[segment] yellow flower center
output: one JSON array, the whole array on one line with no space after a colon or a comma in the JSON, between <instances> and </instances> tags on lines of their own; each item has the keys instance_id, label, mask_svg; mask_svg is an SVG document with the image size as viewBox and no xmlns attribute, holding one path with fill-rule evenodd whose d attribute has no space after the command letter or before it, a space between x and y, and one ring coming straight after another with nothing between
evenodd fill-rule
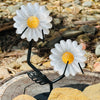
<instances>
[{"instance_id":1,"label":"yellow flower center","mask_svg":"<svg viewBox=\"0 0 100 100\"><path fill-rule=\"evenodd\" d=\"M74 58L73 54L69 52L65 52L62 56L62 61L66 64L68 60L70 62L67 64L71 64L73 62Z\"/></svg>"},{"instance_id":2,"label":"yellow flower center","mask_svg":"<svg viewBox=\"0 0 100 100\"><path fill-rule=\"evenodd\" d=\"M27 23L28 27L33 28L37 28L39 24L39 19L37 17L33 16L32 16L27 19Z\"/></svg>"}]
</instances>

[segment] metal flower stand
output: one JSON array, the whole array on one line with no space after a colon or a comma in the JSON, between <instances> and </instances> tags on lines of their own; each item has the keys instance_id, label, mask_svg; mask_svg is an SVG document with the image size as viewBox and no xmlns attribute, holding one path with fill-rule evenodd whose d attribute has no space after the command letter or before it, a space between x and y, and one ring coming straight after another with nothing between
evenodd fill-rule
<instances>
[{"instance_id":1,"label":"metal flower stand","mask_svg":"<svg viewBox=\"0 0 100 100\"><path fill-rule=\"evenodd\" d=\"M65 73L68 65L68 61L67 61L63 74L57 78L52 81L47 78L47 76L40 72L41 71L37 69L30 61L31 56L31 52L33 40L31 40L29 44L28 52L27 57L27 62L29 66L34 70L30 72L27 72L27 74L31 80L36 82L38 84L42 85L49 84L50 89L51 90L47 93L38 94L36 97L37 99L38 96L42 96L44 99L44 97L48 97L50 92L51 92L53 88L53 84L59 81L65 77ZM78 64L82 73L84 74L84 73L79 63ZM25 86L24 93L25 95L25 91L28 86L29 87L31 85L33 84L28 85L27 87L26 87ZM43 40L44 42L44 35L42 30Z\"/></svg>"},{"instance_id":2,"label":"metal flower stand","mask_svg":"<svg viewBox=\"0 0 100 100\"><path fill-rule=\"evenodd\" d=\"M53 88L53 84L58 81L62 79L64 76L65 78L65 73L68 65L68 61L67 63L64 71L62 75L56 79L52 81L47 78L46 75L42 74L30 61L31 56L31 52L33 40L29 43L29 46L27 58L27 62L30 67L34 70L33 72L29 72L27 73L29 77L30 78L37 83L41 85L48 84L49 84L50 88L50 93Z\"/></svg>"}]
</instances>

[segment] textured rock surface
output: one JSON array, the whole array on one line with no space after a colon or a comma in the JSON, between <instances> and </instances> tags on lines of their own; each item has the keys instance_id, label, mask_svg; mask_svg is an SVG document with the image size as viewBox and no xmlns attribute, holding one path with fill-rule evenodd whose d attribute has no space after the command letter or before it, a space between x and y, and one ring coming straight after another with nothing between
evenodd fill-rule
<instances>
[{"instance_id":1,"label":"textured rock surface","mask_svg":"<svg viewBox=\"0 0 100 100\"><path fill-rule=\"evenodd\" d=\"M89 100L87 96L86 96L80 91L76 89L70 88L56 88L51 91L53 92L51 92L49 97L48 100Z\"/></svg>"},{"instance_id":2,"label":"textured rock surface","mask_svg":"<svg viewBox=\"0 0 100 100\"><path fill-rule=\"evenodd\" d=\"M92 85L87 87L83 92L84 94L90 98L90 100L100 100L100 83L98 84Z\"/></svg>"},{"instance_id":3,"label":"textured rock surface","mask_svg":"<svg viewBox=\"0 0 100 100\"><path fill-rule=\"evenodd\" d=\"M16 97L12 100L37 100L31 96L27 95L20 95Z\"/></svg>"}]
</instances>

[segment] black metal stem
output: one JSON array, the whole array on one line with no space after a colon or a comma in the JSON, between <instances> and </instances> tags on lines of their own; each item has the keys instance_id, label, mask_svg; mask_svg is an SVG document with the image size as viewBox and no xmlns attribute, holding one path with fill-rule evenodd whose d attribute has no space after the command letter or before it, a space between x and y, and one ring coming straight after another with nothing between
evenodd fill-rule
<instances>
[{"instance_id":1,"label":"black metal stem","mask_svg":"<svg viewBox=\"0 0 100 100\"><path fill-rule=\"evenodd\" d=\"M35 66L31 64L30 60L31 56L31 52L33 40L31 40L29 44L29 46L27 58L27 62L30 67L35 71L39 73L41 73Z\"/></svg>"},{"instance_id":2,"label":"black metal stem","mask_svg":"<svg viewBox=\"0 0 100 100\"><path fill-rule=\"evenodd\" d=\"M30 67L35 71L39 74L37 75L40 75L43 81L49 84L50 86L50 90L52 90L53 86L52 87L52 82L45 76L47 75L42 74L35 66L31 64L30 60L31 56L31 52L33 40L31 40L29 44L29 46L27 58L27 62Z\"/></svg>"},{"instance_id":3,"label":"black metal stem","mask_svg":"<svg viewBox=\"0 0 100 100\"><path fill-rule=\"evenodd\" d=\"M30 67L37 73L37 77L36 75L37 79L39 76L39 80L40 79L43 81L35 80L35 82L40 84L42 85L47 84L48 83L50 87L50 93L53 88L53 83L54 83L60 80L65 77L65 73L68 65L68 61L67 63L64 70L63 75L62 75L56 79L52 81L49 80L46 76L47 75L42 74L30 61L31 56L31 52L33 40L31 40L29 44L29 47L27 57L27 62ZM24 88L26 89L28 87ZM25 89L24 92L25 93ZM43 35L43 37L44 37L44 36ZM40 82L38 82L38 81L39 81ZM42 83L43 83L44 84L42 84Z\"/></svg>"},{"instance_id":4,"label":"black metal stem","mask_svg":"<svg viewBox=\"0 0 100 100\"><path fill-rule=\"evenodd\" d=\"M31 64L30 60L31 56L31 52L33 40L31 40L29 44L29 46L27 58L27 62L30 67L39 74L43 81L49 84L50 88L50 93L53 88L53 83L55 83L65 77L65 73L68 65L68 61L67 63L64 70L63 75L62 75L56 79L52 81L49 80L46 76L47 75L42 74L35 66ZM25 91L24 90L24 92L25 92Z\"/></svg>"},{"instance_id":5,"label":"black metal stem","mask_svg":"<svg viewBox=\"0 0 100 100\"><path fill-rule=\"evenodd\" d=\"M33 65L32 64L30 61L31 56L31 52L33 40L31 40L29 44L29 46L27 58L27 62L30 67L37 73L38 73L39 77L41 78L43 82L48 83L50 87L50 93L53 88L53 83L54 83L60 80L65 77L65 73L68 65L68 61L67 63L64 70L63 75L62 75L56 79L52 81L51 81L46 77L47 76L43 74ZM24 90L24 92L25 92L25 91Z\"/></svg>"},{"instance_id":6,"label":"black metal stem","mask_svg":"<svg viewBox=\"0 0 100 100\"><path fill-rule=\"evenodd\" d=\"M24 88L24 90L23 94L25 94L26 88L27 88L33 84L35 84L33 83L31 84L30 84Z\"/></svg>"},{"instance_id":7,"label":"black metal stem","mask_svg":"<svg viewBox=\"0 0 100 100\"><path fill-rule=\"evenodd\" d=\"M53 87L53 83L51 83L49 84L50 88L50 93L52 91Z\"/></svg>"},{"instance_id":8,"label":"black metal stem","mask_svg":"<svg viewBox=\"0 0 100 100\"><path fill-rule=\"evenodd\" d=\"M54 83L55 83L65 77L65 73L68 66L69 61L67 61L67 63L65 67L64 71L62 75L56 79L51 82Z\"/></svg>"},{"instance_id":9,"label":"black metal stem","mask_svg":"<svg viewBox=\"0 0 100 100\"><path fill-rule=\"evenodd\" d=\"M27 27L23 30L22 34L29 28Z\"/></svg>"},{"instance_id":10,"label":"black metal stem","mask_svg":"<svg viewBox=\"0 0 100 100\"><path fill-rule=\"evenodd\" d=\"M43 41L42 39L43 43L45 41L43 29L42 31Z\"/></svg>"},{"instance_id":11,"label":"black metal stem","mask_svg":"<svg viewBox=\"0 0 100 100\"><path fill-rule=\"evenodd\" d=\"M54 83L60 80L65 77L65 73L68 65L68 61L67 63L64 70L63 75L62 75L56 79L52 81L49 80L46 76L47 75L42 74L30 61L31 56L31 52L33 40L32 39L29 43L29 45L27 57L27 62L30 67L36 72L31 74L35 75L34 76L30 76L30 72L28 73L27 73L30 78L37 83L39 83L41 85L47 84L48 83L50 87L50 93L52 91L53 87L53 83ZM24 95L25 93L26 88L33 84L33 83L25 87L24 91ZM23 34L28 28L27 26L22 33ZM43 41L44 43L44 34L42 29ZM35 76L35 79L36 78L38 79L33 80Z\"/></svg>"},{"instance_id":12,"label":"black metal stem","mask_svg":"<svg viewBox=\"0 0 100 100\"><path fill-rule=\"evenodd\" d=\"M82 73L83 75L84 73L84 72L79 62L78 64Z\"/></svg>"}]
</instances>

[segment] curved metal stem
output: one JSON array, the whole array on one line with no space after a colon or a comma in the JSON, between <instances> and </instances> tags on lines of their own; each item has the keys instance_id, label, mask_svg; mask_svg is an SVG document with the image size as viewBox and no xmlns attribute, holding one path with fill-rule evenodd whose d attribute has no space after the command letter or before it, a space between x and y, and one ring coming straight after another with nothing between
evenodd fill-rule
<instances>
[{"instance_id":1,"label":"curved metal stem","mask_svg":"<svg viewBox=\"0 0 100 100\"><path fill-rule=\"evenodd\" d=\"M50 93L53 88L53 83L55 83L60 80L64 77L65 77L65 73L68 65L68 61L67 63L64 70L63 75L62 75L56 79L52 81L49 80L46 76L47 75L42 74L30 61L31 56L31 52L33 40L31 40L29 44L28 52L27 57L27 62L30 67L35 71L33 72L29 72L27 73L30 78L37 83L39 83L41 85L47 84L48 83L50 87ZM29 28L27 27L23 30L22 34ZM43 41L44 43L44 34L42 29ZM29 85L27 85L29 86L25 87L24 92L24 94L27 87L31 86ZM34 80L34 78L35 78L35 79ZM33 83L32 82L32 84L33 84Z\"/></svg>"},{"instance_id":2,"label":"curved metal stem","mask_svg":"<svg viewBox=\"0 0 100 100\"><path fill-rule=\"evenodd\" d=\"M31 64L30 60L31 56L31 52L33 40L31 40L29 44L29 46L27 58L27 62L30 67L35 71L39 73L41 73L35 66Z\"/></svg>"},{"instance_id":3,"label":"curved metal stem","mask_svg":"<svg viewBox=\"0 0 100 100\"><path fill-rule=\"evenodd\" d=\"M31 84L30 84L24 88L24 90L23 94L25 94L27 88L33 84L35 84L33 83Z\"/></svg>"},{"instance_id":4,"label":"curved metal stem","mask_svg":"<svg viewBox=\"0 0 100 100\"><path fill-rule=\"evenodd\" d=\"M68 61L67 63L64 70L63 75L62 75L56 79L52 81L49 80L46 76L47 75L42 74L30 61L31 56L31 52L33 40L31 40L29 44L29 46L27 58L27 62L30 67L37 73L33 75L37 75L35 77L39 78L36 80L35 81L35 82L39 81L39 85L40 84L43 85L48 83L50 87L50 93L53 88L53 83L55 83L65 77L65 72L67 68L68 64ZM42 81L37 80L40 79ZM29 73L28 74L29 76ZM43 83L44 84L42 84L42 83Z\"/></svg>"},{"instance_id":5,"label":"curved metal stem","mask_svg":"<svg viewBox=\"0 0 100 100\"><path fill-rule=\"evenodd\" d=\"M51 82L54 83L55 83L65 77L65 73L68 66L68 62L70 61L67 61L67 63L65 67L64 71L62 75L56 79Z\"/></svg>"}]
</instances>

